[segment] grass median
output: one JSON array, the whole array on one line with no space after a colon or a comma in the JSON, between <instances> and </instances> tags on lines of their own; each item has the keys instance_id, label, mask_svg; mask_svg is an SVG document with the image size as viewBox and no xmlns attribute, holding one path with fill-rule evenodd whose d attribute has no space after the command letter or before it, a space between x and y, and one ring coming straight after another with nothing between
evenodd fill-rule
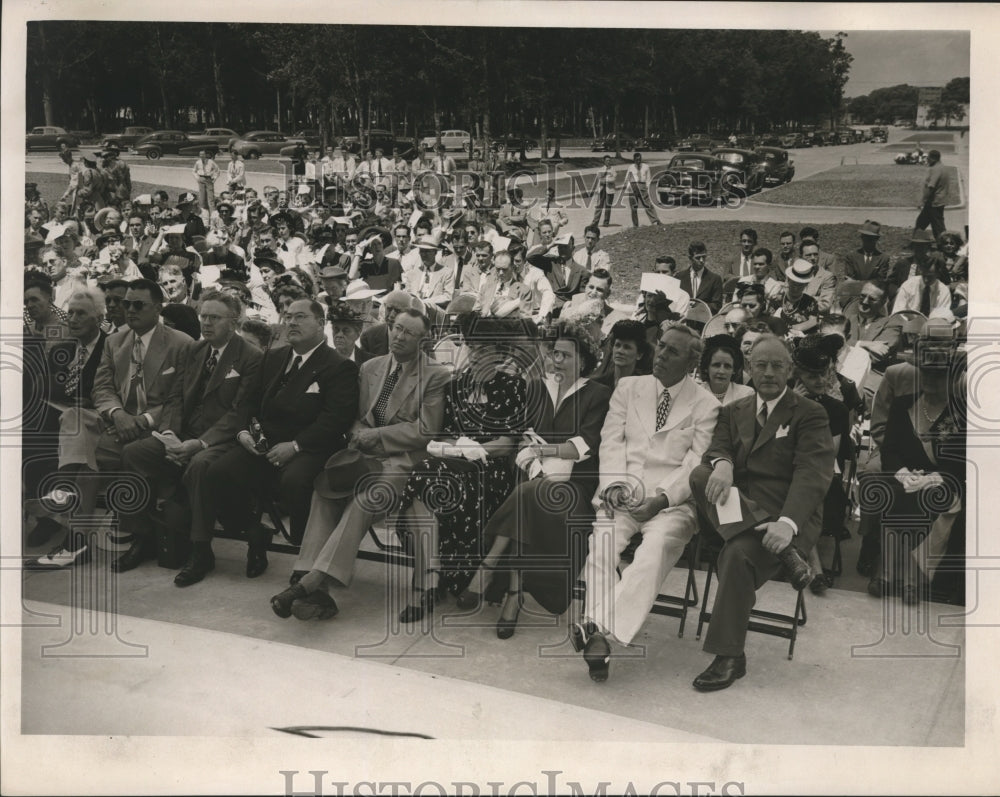
<instances>
[{"instance_id":1,"label":"grass median","mask_svg":"<svg viewBox=\"0 0 1000 797\"><path fill-rule=\"evenodd\" d=\"M891 163L883 165L850 165L840 166L756 195L752 201L756 203L810 206L866 208L916 208L920 199L927 168L917 165L904 166ZM951 181L951 190L947 205L957 204L959 199L957 168L947 167Z\"/></svg>"}]
</instances>

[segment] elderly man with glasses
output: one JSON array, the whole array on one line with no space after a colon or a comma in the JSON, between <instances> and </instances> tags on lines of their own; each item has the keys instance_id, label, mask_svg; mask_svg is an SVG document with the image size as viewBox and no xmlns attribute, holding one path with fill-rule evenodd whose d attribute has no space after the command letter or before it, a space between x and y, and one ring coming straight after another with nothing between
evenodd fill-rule
<instances>
[{"instance_id":1,"label":"elderly man with glasses","mask_svg":"<svg viewBox=\"0 0 1000 797\"><path fill-rule=\"evenodd\" d=\"M850 303L845 309L844 314L848 322L846 338L847 343L865 350L872 359L872 369L881 372L890 364L900 344L902 331L898 320L891 320L887 313L886 286L882 281L872 279L865 282L856 302Z\"/></svg>"}]
</instances>

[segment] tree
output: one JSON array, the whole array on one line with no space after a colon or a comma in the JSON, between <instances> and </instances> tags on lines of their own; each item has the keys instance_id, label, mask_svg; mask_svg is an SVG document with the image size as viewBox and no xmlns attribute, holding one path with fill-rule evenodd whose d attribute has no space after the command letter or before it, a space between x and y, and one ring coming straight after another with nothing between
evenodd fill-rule
<instances>
[{"instance_id":1,"label":"tree","mask_svg":"<svg viewBox=\"0 0 1000 797\"><path fill-rule=\"evenodd\" d=\"M970 77L955 77L947 83L942 91L942 101L963 105L970 103Z\"/></svg>"}]
</instances>

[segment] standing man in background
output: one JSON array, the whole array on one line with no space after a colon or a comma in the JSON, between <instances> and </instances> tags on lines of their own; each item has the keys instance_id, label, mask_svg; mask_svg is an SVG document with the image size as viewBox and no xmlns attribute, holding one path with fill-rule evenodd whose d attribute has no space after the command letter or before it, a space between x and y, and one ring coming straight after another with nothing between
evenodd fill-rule
<instances>
[{"instance_id":1,"label":"standing man in background","mask_svg":"<svg viewBox=\"0 0 1000 797\"><path fill-rule=\"evenodd\" d=\"M928 152L928 172L924 183L922 201L919 207L920 211L915 223L914 232L926 229L930 224L935 240L946 230L944 219L944 210L950 190L950 177L946 169L941 163L941 156L939 151L935 149Z\"/></svg>"}]
</instances>

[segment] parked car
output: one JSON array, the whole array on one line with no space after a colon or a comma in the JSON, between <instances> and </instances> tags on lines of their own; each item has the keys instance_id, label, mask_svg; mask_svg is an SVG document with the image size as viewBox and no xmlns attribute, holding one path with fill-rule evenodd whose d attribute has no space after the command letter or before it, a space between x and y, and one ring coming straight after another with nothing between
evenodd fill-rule
<instances>
[{"instance_id":1,"label":"parked car","mask_svg":"<svg viewBox=\"0 0 1000 797\"><path fill-rule=\"evenodd\" d=\"M26 135L25 143L27 152L36 149L57 149L64 144L71 148L78 148L80 144L80 139L63 128L54 126L41 126L32 128Z\"/></svg>"},{"instance_id":2,"label":"parked car","mask_svg":"<svg viewBox=\"0 0 1000 797\"><path fill-rule=\"evenodd\" d=\"M144 155L151 160L159 159L164 154L188 156L197 156L202 149L207 150L213 157L218 154L219 148L214 144L193 142L184 132L176 130L158 130L144 137L137 142L134 149L137 154Z\"/></svg>"},{"instance_id":3,"label":"parked car","mask_svg":"<svg viewBox=\"0 0 1000 797\"><path fill-rule=\"evenodd\" d=\"M676 144L676 140L673 136L663 133L652 133L648 137L640 138L634 143L633 152L659 151L668 151L673 150Z\"/></svg>"},{"instance_id":4,"label":"parked car","mask_svg":"<svg viewBox=\"0 0 1000 797\"><path fill-rule=\"evenodd\" d=\"M883 127L873 127L871 130L871 139L872 143L887 143L887 129Z\"/></svg>"},{"instance_id":5,"label":"parked car","mask_svg":"<svg viewBox=\"0 0 1000 797\"><path fill-rule=\"evenodd\" d=\"M764 187L771 187L783 184L791 181L795 173L794 162L789 158L789 154L784 148L768 147L758 147L757 152L761 158L764 174Z\"/></svg>"},{"instance_id":6,"label":"parked car","mask_svg":"<svg viewBox=\"0 0 1000 797\"><path fill-rule=\"evenodd\" d=\"M280 154L283 148L292 148L299 143L307 143L305 138L288 137L283 134L273 131L260 130L249 132L242 137L234 140L229 148L247 159L256 159L266 154Z\"/></svg>"},{"instance_id":7,"label":"parked car","mask_svg":"<svg viewBox=\"0 0 1000 797\"><path fill-rule=\"evenodd\" d=\"M368 144L373 151L378 148L382 149L385 157L391 157L393 149L398 149L401 156L405 158L411 158L414 151L411 139L395 137L389 130L374 128L367 132ZM344 136L336 142L348 152L355 155L361 155L363 146L359 136Z\"/></svg>"},{"instance_id":8,"label":"parked car","mask_svg":"<svg viewBox=\"0 0 1000 797\"><path fill-rule=\"evenodd\" d=\"M615 135L612 133L600 138L594 140L591 147L591 151L596 152L616 152ZM628 134L619 132L618 137L618 150L633 150L636 142L635 137Z\"/></svg>"},{"instance_id":9,"label":"parked car","mask_svg":"<svg viewBox=\"0 0 1000 797\"><path fill-rule=\"evenodd\" d=\"M841 144L851 144L855 143L854 134L853 130L847 130L845 129L836 131L836 143Z\"/></svg>"},{"instance_id":10,"label":"parked car","mask_svg":"<svg viewBox=\"0 0 1000 797\"><path fill-rule=\"evenodd\" d=\"M110 144L116 144L122 149L127 149L133 146L142 138L150 133L154 132L153 128L144 126L127 126L122 133L106 134L102 136L102 146L107 146Z\"/></svg>"},{"instance_id":11,"label":"parked car","mask_svg":"<svg viewBox=\"0 0 1000 797\"><path fill-rule=\"evenodd\" d=\"M470 152L472 137L468 131L453 129L441 130L441 142L445 149L451 151L461 151ZM429 135L422 138L420 143L432 151L437 144L437 135Z\"/></svg>"},{"instance_id":12,"label":"parked car","mask_svg":"<svg viewBox=\"0 0 1000 797\"><path fill-rule=\"evenodd\" d=\"M721 143L714 140L706 134L700 133L695 133L677 142L676 147L676 151L683 152L707 151Z\"/></svg>"},{"instance_id":13,"label":"parked car","mask_svg":"<svg viewBox=\"0 0 1000 797\"><path fill-rule=\"evenodd\" d=\"M514 135L507 136L491 139L490 144L491 149L498 152L511 151L520 151L523 142L525 151L530 151L539 147L539 142L535 139ZM549 137L550 144L554 143L555 137L551 135Z\"/></svg>"},{"instance_id":14,"label":"parked car","mask_svg":"<svg viewBox=\"0 0 1000 797\"><path fill-rule=\"evenodd\" d=\"M737 169L742 173L744 186L747 193L754 193L763 189L765 180L765 170L762 156L755 151L737 148L722 147L711 150L711 154L721 161Z\"/></svg>"},{"instance_id":15,"label":"parked car","mask_svg":"<svg viewBox=\"0 0 1000 797\"><path fill-rule=\"evenodd\" d=\"M214 144L222 150L227 150L232 140L239 138L239 134L234 130L222 127L210 127L199 133L193 133L189 134L189 138L194 142L199 143Z\"/></svg>"},{"instance_id":16,"label":"parked car","mask_svg":"<svg viewBox=\"0 0 1000 797\"><path fill-rule=\"evenodd\" d=\"M695 152L675 155L667 167L656 179L656 191L661 203L666 205L687 204L705 206L740 203L748 195L748 190L742 166L733 164L707 152Z\"/></svg>"},{"instance_id":17,"label":"parked car","mask_svg":"<svg viewBox=\"0 0 1000 797\"><path fill-rule=\"evenodd\" d=\"M786 148L796 148L801 147L804 139L801 133L791 133L784 135L781 139L781 147Z\"/></svg>"}]
</instances>

